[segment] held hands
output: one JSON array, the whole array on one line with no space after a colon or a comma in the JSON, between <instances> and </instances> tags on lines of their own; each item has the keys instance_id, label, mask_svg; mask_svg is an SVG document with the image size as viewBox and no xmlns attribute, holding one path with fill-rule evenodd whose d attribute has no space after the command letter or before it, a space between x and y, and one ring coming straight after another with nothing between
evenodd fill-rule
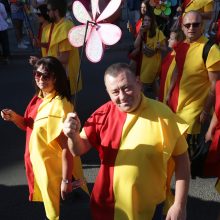
<instances>
[{"instance_id":1,"label":"held hands","mask_svg":"<svg viewBox=\"0 0 220 220\"><path fill-rule=\"evenodd\" d=\"M75 112L73 113L69 113L67 116L66 120L64 122L63 131L65 135L69 138L73 138L76 134L79 134L80 129L81 125L80 121L76 113Z\"/></svg>"},{"instance_id":2,"label":"held hands","mask_svg":"<svg viewBox=\"0 0 220 220\"><path fill-rule=\"evenodd\" d=\"M1 118L2 116L3 120L8 121L13 121L11 122L15 121L16 115L16 113L10 109L3 109L1 112Z\"/></svg>"}]
</instances>

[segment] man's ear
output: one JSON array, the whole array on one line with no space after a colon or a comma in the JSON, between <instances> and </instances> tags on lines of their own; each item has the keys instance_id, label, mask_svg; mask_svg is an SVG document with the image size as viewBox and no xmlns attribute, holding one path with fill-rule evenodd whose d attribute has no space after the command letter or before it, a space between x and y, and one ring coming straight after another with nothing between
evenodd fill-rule
<instances>
[{"instance_id":1,"label":"man's ear","mask_svg":"<svg viewBox=\"0 0 220 220\"><path fill-rule=\"evenodd\" d=\"M139 86L142 87L142 83L140 79L140 76L136 76L136 81Z\"/></svg>"}]
</instances>

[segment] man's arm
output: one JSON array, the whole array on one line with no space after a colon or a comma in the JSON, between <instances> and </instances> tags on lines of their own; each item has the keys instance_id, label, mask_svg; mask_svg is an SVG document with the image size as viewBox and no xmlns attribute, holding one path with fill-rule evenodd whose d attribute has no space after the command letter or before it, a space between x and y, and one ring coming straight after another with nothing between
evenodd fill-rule
<instances>
[{"instance_id":1,"label":"man's arm","mask_svg":"<svg viewBox=\"0 0 220 220\"><path fill-rule=\"evenodd\" d=\"M186 208L188 192L189 187L190 173L190 165L189 160L188 153L186 150L186 152L182 154L177 156L173 156L173 158L175 162L175 177L176 181L175 192L175 198L174 203L169 210L167 214L166 220L171 220L175 219L182 220L186 220Z\"/></svg>"},{"instance_id":2,"label":"man's arm","mask_svg":"<svg viewBox=\"0 0 220 220\"><path fill-rule=\"evenodd\" d=\"M217 126L218 122L218 120L215 112L214 111L212 118L212 119L209 126L208 130L205 136L205 141L207 142L212 140L212 137L214 133L215 127Z\"/></svg>"},{"instance_id":3,"label":"man's arm","mask_svg":"<svg viewBox=\"0 0 220 220\"><path fill-rule=\"evenodd\" d=\"M219 80L220 80L220 72L208 72L209 79L211 84L208 96L204 105L202 113L200 115L200 122L203 123L207 120L210 113L210 111L214 104L215 100L215 91L216 81Z\"/></svg>"},{"instance_id":4,"label":"man's arm","mask_svg":"<svg viewBox=\"0 0 220 220\"><path fill-rule=\"evenodd\" d=\"M69 113L64 123L63 131L64 133L68 138L68 145L69 149L73 156L79 156L85 153L91 149L92 147L87 138L85 134L84 136L82 133L81 137L79 133L81 125L81 124L79 119L76 113Z\"/></svg>"}]
</instances>

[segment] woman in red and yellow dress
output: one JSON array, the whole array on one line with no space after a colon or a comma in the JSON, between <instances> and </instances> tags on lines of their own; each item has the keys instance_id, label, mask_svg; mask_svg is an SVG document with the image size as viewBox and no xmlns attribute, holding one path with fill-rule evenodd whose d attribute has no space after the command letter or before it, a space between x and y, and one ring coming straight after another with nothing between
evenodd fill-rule
<instances>
[{"instance_id":1,"label":"woman in red and yellow dress","mask_svg":"<svg viewBox=\"0 0 220 220\"><path fill-rule=\"evenodd\" d=\"M36 90L36 94L32 99L27 107L27 108L23 117L10 109L4 109L1 111L1 115L4 120L12 122L20 128L26 131L26 148L24 157L29 190L29 201L43 201L47 218L51 220L55 220L59 219L60 211L60 194L63 200L65 199L67 194L71 192L73 187L72 180L80 180L83 184L83 175L80 157L73 157L69 151L67 145L67 139L62 131L62 126L67 114L68 113L73 111L73 106L70 101L70 93L66 74L62 64L55 57L44 57L37 61L35 65L34 76ZM86 185L84 183L82 187L87 193L88 191Z\"/></svg>"}]
</instances>

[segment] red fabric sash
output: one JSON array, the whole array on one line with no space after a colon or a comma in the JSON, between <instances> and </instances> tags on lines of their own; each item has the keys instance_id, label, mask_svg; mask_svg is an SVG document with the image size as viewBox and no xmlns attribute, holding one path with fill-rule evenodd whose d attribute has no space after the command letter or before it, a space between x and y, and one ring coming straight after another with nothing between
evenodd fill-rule
<instances>
[{"instance_id":1,"label":"red fabric sash","mask_svg":"<svg viewBox=\"0 0 220 220\"><path fill-rule=\"evenodd\" d=\"M178 44L175 49L176 53L175 60L176 58L176 63L178 71L178 75L177 80L174 87L172 92L171 95L170 100L169 98L168 104L174 113L175 112L176 112L178 104L179 93L180 85L180 81L182 77L184 66L185 61L188 50L190 46L191 45L183 42L182 42Z\"/></svg>"},{"instance_id":2,"label":"red fabric sash","mask_svg":"<svg viewBox=\"0 0 220 220\"><path fill-rule=\"evenodd\" d=\"M175 55L171 55L172 51L170 52L169 52L163 60L161 69L160 80L160 84L159 99L162 103L163 102L164 96L164 89L166 81L168 71L171 64L173 60L174 56Z\"/></svg>"},{"instance_id":3,"label":"red fabric sash","mask_svg":"<svg viewBox=\"0 0 220 220\"><path fill-rule=\"evenodd\" d=\"M127 114L118 110L116 106L112 102L108 102L93 113L84 125L84 129L91 144L93 146L98 150L101 163L100 169L95 182L92 193L91 197L90 208L91 206L92 219L101 220L114 220L115 199L114 197L113 186L114 166L120 144L123 127L127 116Z\"/></svg>"},{"instance_id":4,"label":"red fabric sash","mask_svg":"<svg viewBox=\"0 0 220 220\"><path fill-rule=\"evenodd\" d=\"M36 96L34 96L27 107L26 111L25 112L24 119L27 127L26 128L26 145L24 159L25 163L26 173L28 183L29 191L29 200L31 201L33 197L34 189L34 175L32 167L32 164L30 160L29 143L33 127L34 119L35 119L37 115L37 111L39 107L43 100Z\"/></svg>"}]
</instances>

